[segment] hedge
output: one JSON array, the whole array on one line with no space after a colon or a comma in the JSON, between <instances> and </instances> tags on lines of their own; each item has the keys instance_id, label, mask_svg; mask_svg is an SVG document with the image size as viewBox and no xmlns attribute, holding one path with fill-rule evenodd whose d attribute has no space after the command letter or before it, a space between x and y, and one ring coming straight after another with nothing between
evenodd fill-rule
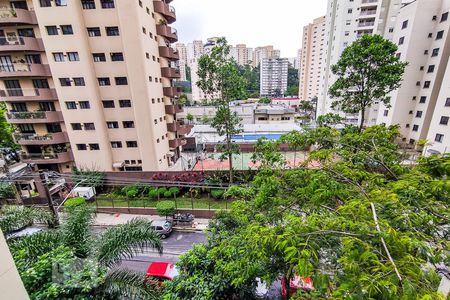
<instances>
[{"instance_id":1,"label":"hedge","mask_svg":"<svg viewBox=\"0 0 450 300\"><path fill-rule=\"evenodd\" d=\"M80 206L86 204L86 201L84 197L74 197L76 198L71 198L66 200L64 203L64 207L73 207Z\"/></svg>"}]
</instances>

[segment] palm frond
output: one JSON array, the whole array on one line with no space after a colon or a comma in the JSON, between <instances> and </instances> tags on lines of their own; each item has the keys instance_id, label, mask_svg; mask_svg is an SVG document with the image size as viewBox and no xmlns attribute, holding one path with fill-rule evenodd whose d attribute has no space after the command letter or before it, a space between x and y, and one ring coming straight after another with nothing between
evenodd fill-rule
<instances>
[{"instance_id":1,"label":"palm frond","mask_svg":"<svg viewBox=\"0 0 450 300\"><path fill-rule=\"evenodd\" d=\"M146 281L145 274L125 269L121 269L110 272L107 276L102 286L101 285L102 292L110 295L116 298L137 299L147 300L160 299L161 297L161 288L155 284Z\"/></svg>"},{"instance_id":2,"label":"palm frond","mask_svg":"<svg viewBox=\"0 0 450 300\"><path fill-rule=\"evenodd\" d=\"M36 222L49 223L49 224L54 222L54 216L47 210L36 208L31 208L20 206L4 206L0 211L0 227L5 235L14 231L30 225Z\"/></svg>"},{"instance_id":3,"label":"palm frond","mask_svg":"<svg viewBox=\"0 0 450 300\"><path fill-rule=\"evenodd\" d=\"M94 217L93 209L84 204L80 206L72 207L65 209L65 220L61 228L61 231L65 245L73 248L77 257L83 258L87 256L90 250L91 246L90 244L91 240L91 236L90 227L93 223Z\"/></svg>"},{"instance_id":4,"label":"palm frond","mask_svg":"<svg viewBox=\"0 0 450 300\"><path fill-rule=\"evenodd\" d=\"M135 218L124 224L123 224L110 228L104 232L99 242L98 255L98 261L105 266L110 266L118 262L123 258L130 258L144 250L145 248L150 247L155 249L162 253L162 244L160 236L153 229L150 222L143 218Z\"/></svg>"}]
</instances>

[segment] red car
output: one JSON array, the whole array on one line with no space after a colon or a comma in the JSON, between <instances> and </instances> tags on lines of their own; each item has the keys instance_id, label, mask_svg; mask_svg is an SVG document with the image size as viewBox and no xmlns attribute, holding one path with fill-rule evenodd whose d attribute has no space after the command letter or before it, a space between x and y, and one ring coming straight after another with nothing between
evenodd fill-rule
<instances>
[{"instance_id":1,"label":"red car","mask_svg":"<svg viewBox=\"0 0 450 300\"><path fill-rule=\"evenodd\" d=\"M173 280L177 275L178 277L179 272L175 265L171 263L165 262L152 262L149 266L147 272L147 276L150 280L154 280L158 282L158 285L161 285L164 281L169 280Z\"/></svg>"},{"instance_id":2,"label":"red car","mask_svg":"<svg viewBox=\"0 0 450 300\"><path fill-rule=\"evenodd\" d=\"M294 276L294 278L290 280L289 289L290 295L294 294L299 289L301 289L305 291L309 291L314 290L312 278L308 277L304 278L299 276ZM287 290L285 284L284 275L281 281L282 288L281 289L283 298L287 297Z\"/></svg>"}]
</instances>

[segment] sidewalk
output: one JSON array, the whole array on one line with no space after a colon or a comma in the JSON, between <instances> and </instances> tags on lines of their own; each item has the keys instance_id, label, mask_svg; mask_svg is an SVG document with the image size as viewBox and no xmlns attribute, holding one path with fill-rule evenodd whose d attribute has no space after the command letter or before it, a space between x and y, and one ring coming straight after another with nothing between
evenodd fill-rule
<instances>
[{"instance_id":1,"label":"sidewalk","mask_svg":"<svg viewBox=\"0 0 450 300\"><path fill-rule=\"evenodd\" d=\"M112 226L116 225L123 224L134 218L139 217L144 218L150 220L165 220L164 217L149 215L124 214L117 213L113 214L101 213L97 213L94 223L94 226ZM186 225L177 225L173 227L175 230L182 231L202 231L206 229L208 225L209 219L205 219L195 218L194 222L193 222L192 226Z\"/></svg>"}]
</instances>

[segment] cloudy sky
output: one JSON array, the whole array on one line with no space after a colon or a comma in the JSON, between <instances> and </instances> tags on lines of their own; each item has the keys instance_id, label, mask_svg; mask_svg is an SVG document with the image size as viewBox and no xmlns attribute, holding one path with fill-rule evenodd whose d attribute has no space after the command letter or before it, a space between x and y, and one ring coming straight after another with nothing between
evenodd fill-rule
<instances>
[{"instance_id":1,"label":"cloudy sky","mask_svg":"<svg viewBox=\"0 0 450 300\"><path fill-rule=\"evenodd\" d=\"M249 47L272 45L281 50L281 57L295 57L301 43L301 35L303 26L310 22L315 18L326 14L326 0L175 0L170 4L176 8L177 20L174 26L178 31L179 41L186 43L196 39L206 40L206 38L214 36L225 36L230 44L245 43Z\"/></svg>"}]
</instances>

